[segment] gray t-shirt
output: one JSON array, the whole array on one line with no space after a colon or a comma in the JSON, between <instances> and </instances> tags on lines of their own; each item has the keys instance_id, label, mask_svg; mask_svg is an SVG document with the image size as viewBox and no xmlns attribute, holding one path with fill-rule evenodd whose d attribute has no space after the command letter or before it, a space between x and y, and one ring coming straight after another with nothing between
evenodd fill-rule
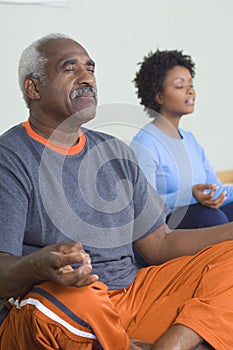
<instances>
[{"instance_id":1,"label":"gray t-shirt","mask_svg":"<svg viewBox=\"0 0 233 350\"><path fill-rule=\"evenodd\" d=\"M15 126L0 137L0 215L1 219L0 242L0 251L20 256L28 254L47 245L65 241L80 241L92 259L93 270L110 289L118 289L123 288L133 282L137 270L134 264L132 242L148 234L163 225L168 209L164 203L147 181L139 167L131 149L119 140L109 135L84 129L78 145L69 148L56 146L52 144L46 145L47 140L38 135L30 128L30 124L27 122L22 125Z\"/></svg>"}]
</instances>

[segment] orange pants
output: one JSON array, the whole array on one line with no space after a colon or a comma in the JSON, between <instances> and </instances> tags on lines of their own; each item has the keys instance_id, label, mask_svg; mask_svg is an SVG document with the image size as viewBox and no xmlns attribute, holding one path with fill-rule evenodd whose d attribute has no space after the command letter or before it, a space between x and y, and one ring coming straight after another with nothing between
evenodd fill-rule
<instances>
[{"instance_id":1,"label":"orange pants","mask_svg":"<svg viewBox=\"0 0 233 350\"><path fill-rule=\"evenodd\" d=\"M182 257L171 261L159 266L144 268L139 271L133 284L122 290L109 291L104 283L97 282L88 287L77 288L73 287L63 287L51 282L41 283L23 298L17 300L11 308L10 312L3 322L0 329L0 350L18 350L59 349L72 350L76 349L85 350L97 349L112 350L129 350L129 337L154 342L173 324L182 324L194 330L217 350L229 350L233 348L233 242L229 241L209 247L192 257Z\"/></svg>"}]
</instances>

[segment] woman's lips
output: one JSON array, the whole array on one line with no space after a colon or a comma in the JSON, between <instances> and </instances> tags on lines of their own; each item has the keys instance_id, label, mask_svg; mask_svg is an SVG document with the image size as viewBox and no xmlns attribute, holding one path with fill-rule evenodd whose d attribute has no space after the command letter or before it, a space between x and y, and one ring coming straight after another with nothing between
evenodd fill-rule
<instances>
[{"instance_id":1,"label":"woman's lips","mask_svg":"<svg viewBox=\"0 0 233 350\"><path fill-rule=\"evenodd\" d=\"M187 99L185 102L187 105L194 105L195 104L195 100L192 98Z\"/></svg>"}]
</instances>

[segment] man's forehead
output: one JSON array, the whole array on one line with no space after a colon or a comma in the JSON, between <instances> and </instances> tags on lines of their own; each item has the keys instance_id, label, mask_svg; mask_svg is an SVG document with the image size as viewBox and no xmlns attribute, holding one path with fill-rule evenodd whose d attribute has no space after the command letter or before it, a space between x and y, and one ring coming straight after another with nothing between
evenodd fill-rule
<instances>
[{"instance_id":1,"label":"man's forehead","mask_svg":"<svg viewBox=\"0 0 233 350\"><path fill-rule=\"evenodd\" d=\"M64 38L61 38L57 39L52 39L47 42L39 48L41 49L46 56L53 56L62 57L62 56L66 57L74 55L80 55L84 56L89 57L88 53L87 52L83 46L77 42L71 39Z\"/></svg>"}]
</instances>

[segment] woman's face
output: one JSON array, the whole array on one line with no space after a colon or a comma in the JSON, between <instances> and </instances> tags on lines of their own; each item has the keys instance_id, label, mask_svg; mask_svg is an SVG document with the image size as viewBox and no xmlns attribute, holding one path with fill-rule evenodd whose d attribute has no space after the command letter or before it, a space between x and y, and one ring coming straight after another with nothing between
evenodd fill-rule
<instances>
[{"instance_id":1,"label":"woman's face","mask_svg":"<svg viewBox=\"0 0 233 350\"><path fill-rule=\"evenodd\" d=\"M160 110L160 114L164 116L169 118L174 117L179 117L179 118L183 115L191 113L194 111L195 99L196 95L193 86L193 82L192 77L188 69L182 66L176 66L171 69L167 71L163 84L162 91L155 96L156 100L161 106Z\"/></svg>"}]
</instances>

